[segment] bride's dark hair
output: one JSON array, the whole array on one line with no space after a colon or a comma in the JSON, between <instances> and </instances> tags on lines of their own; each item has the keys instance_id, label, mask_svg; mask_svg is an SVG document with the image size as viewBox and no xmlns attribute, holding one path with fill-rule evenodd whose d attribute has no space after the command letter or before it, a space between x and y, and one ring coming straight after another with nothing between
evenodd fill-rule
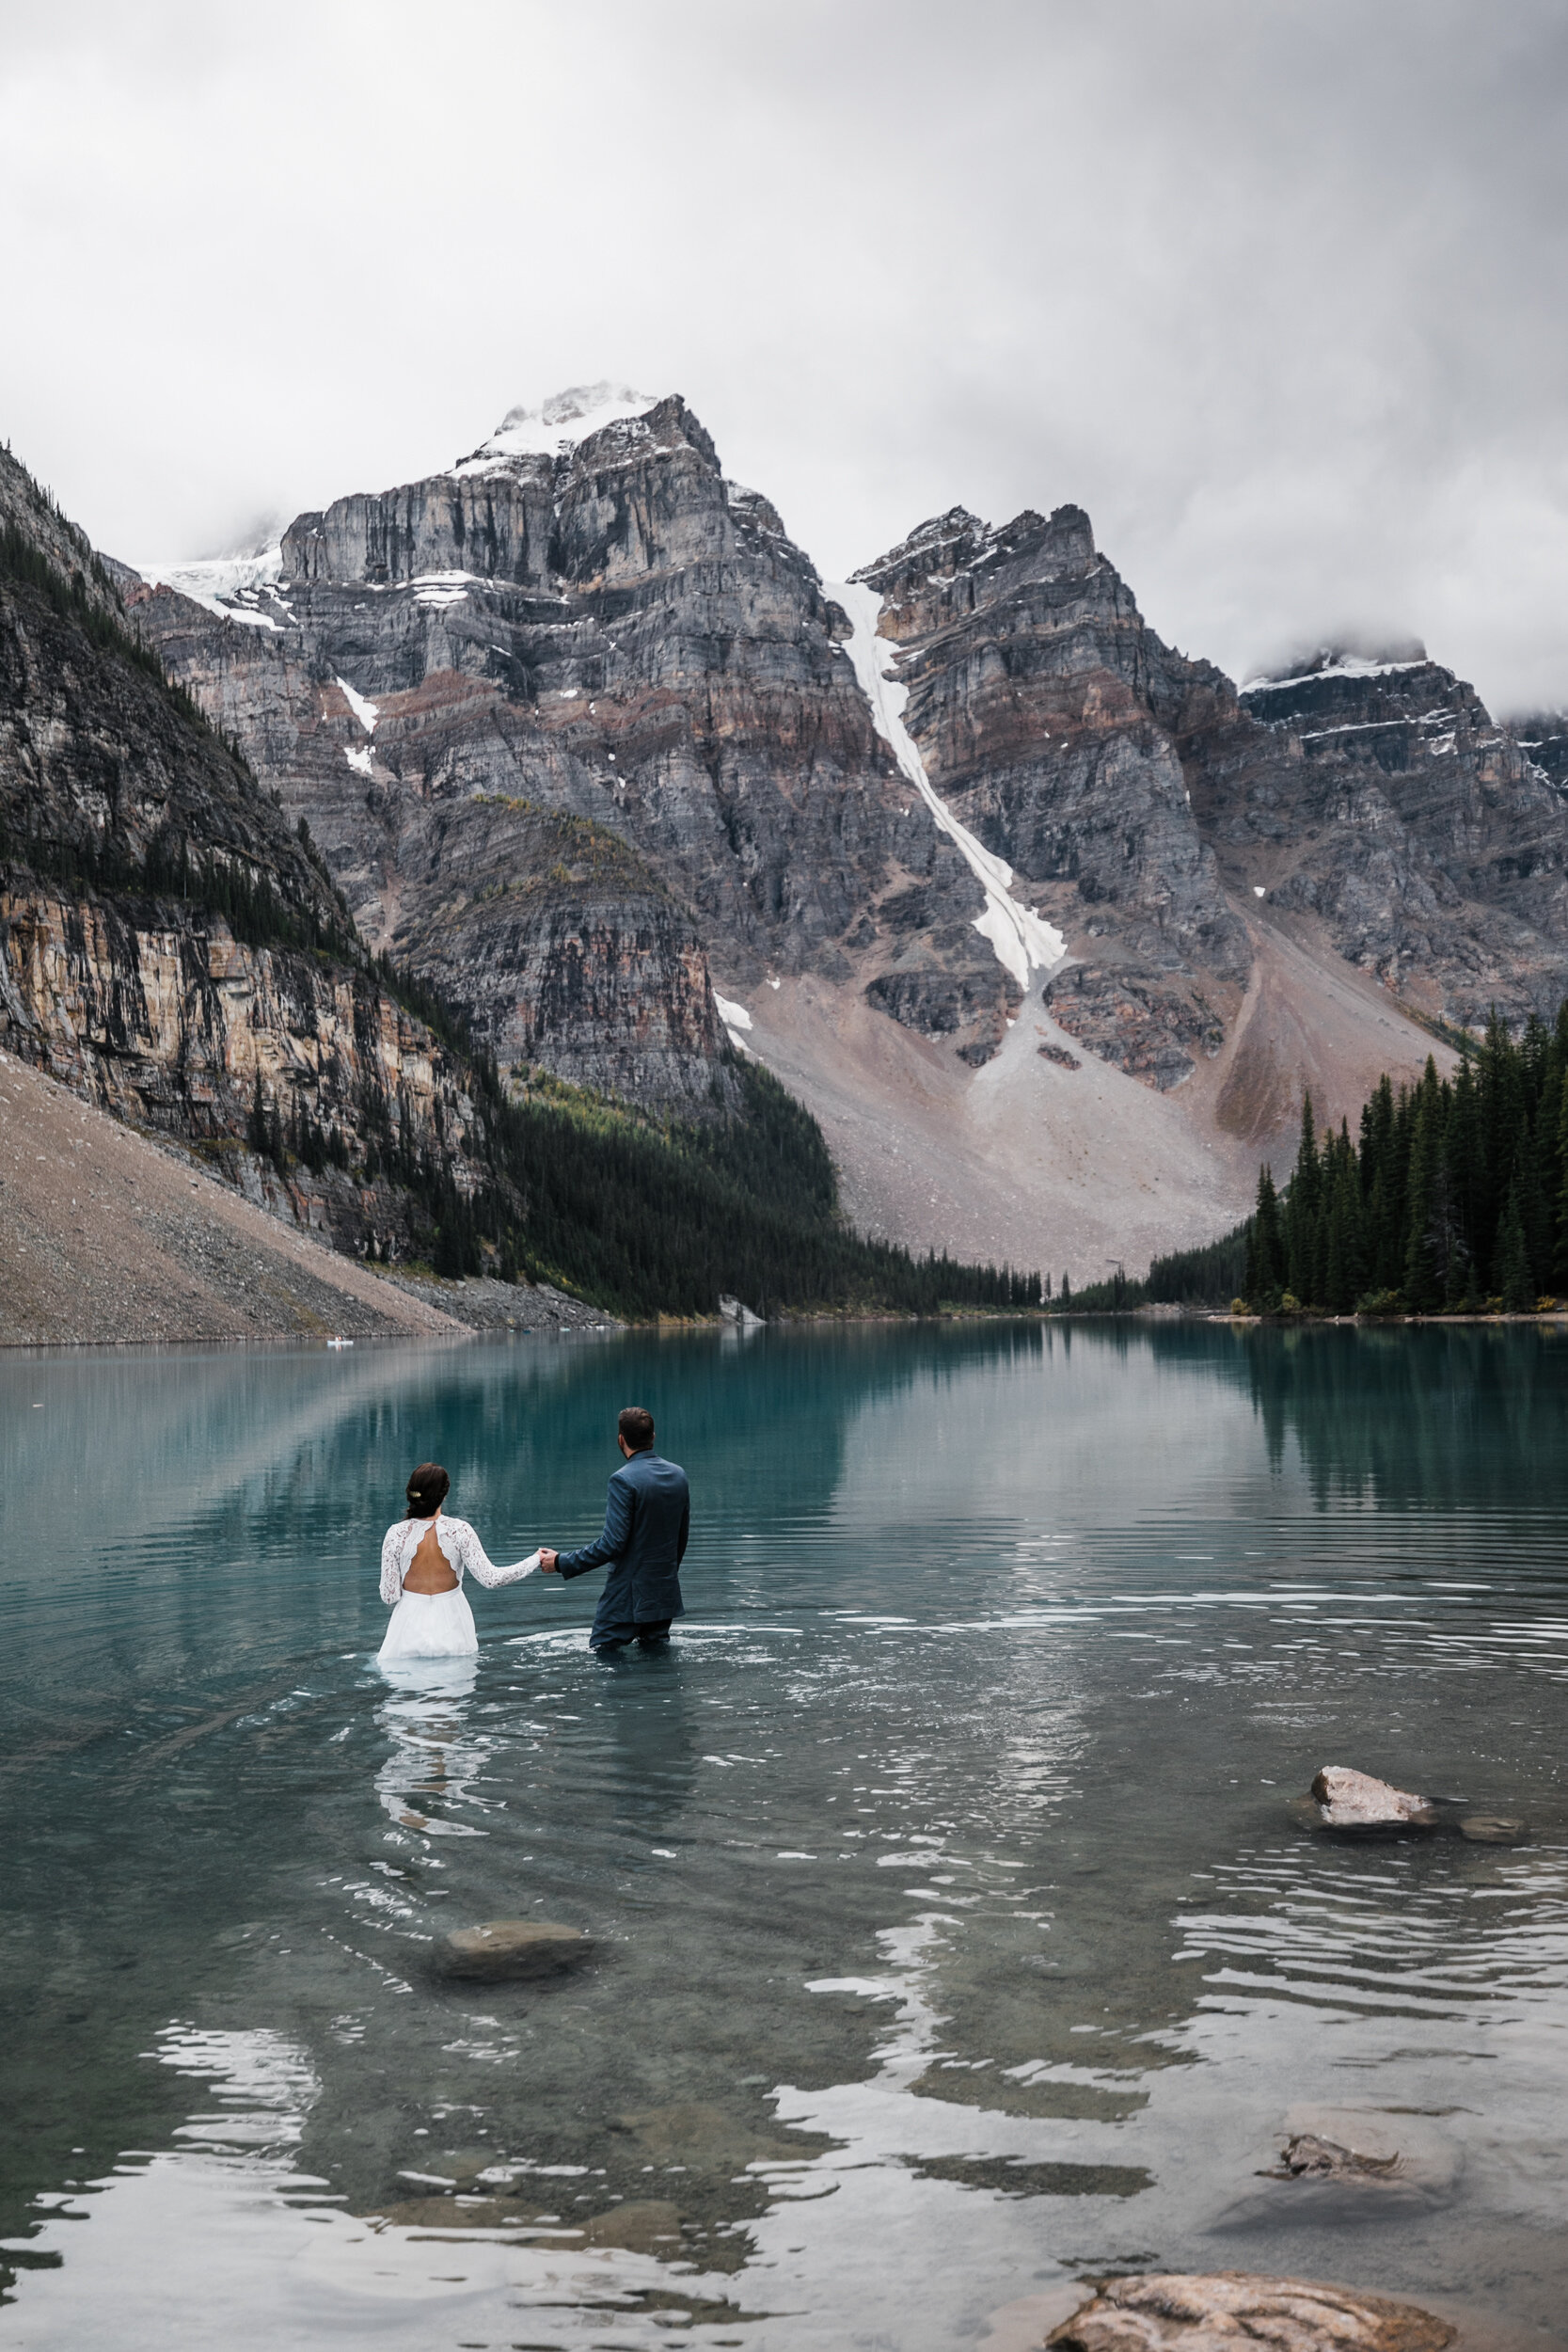
<instances>
[{"instance_id":1,"label":"bride's dark hair","mask_svg":"<svg viewBox=\"0 0 1568 2352\"><path fill-rule=\"evenodd\" d=\"M443 1467L435 1462L425 1462L417 1467L408 1479L405 1491L408 1504L406 1517L410 1518L427 1518L435 1516L450 1489L450 1478Z\"/></svg>"}]
</instances>

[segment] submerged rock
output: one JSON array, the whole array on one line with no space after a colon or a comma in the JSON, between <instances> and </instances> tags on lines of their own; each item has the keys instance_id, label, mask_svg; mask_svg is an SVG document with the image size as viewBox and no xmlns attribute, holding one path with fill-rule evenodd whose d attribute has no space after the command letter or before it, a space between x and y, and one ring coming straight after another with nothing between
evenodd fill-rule
<instances>
[{"instance_id":1,"label":"submerged rock","mask_svg":"<svg viewBox=\"0 0 1568 2352\"><path fill-rule=\"evenodd\" d=\"M1242 2347L1268 2347L1268 2352L1440 2352L1453 2341L1453 2328L1414 2306L1332 2286L1228 2272L1207 2275L1146 2274L1100 2281L1093 2300L1052 2332L1046 2343L1057 2352L1242 2352Z\"/></svg>"},{"instance_id":2,"label":"submerged rock","mask_svg":"<svg viewBox=\"0 0 1568 2352\"><path fill-rule=\"evenodd\" d=\"M646 2200L628 2201L594 2216L583 2226L587 2243L597 2248L613 2249L668 2259L683 2250L678 2208L667 2201Z\"/></svg>"},{"instance_id":3,"label":"submerged rock","mask_svg":"<svg viewBox=\"0 0 1568 2352\"><path fill-rule=\"evenodd\" d=\"M1397 1788L1350 1768L1325 1766L1319 1771L1311 1786L1311 1795L1318 1803L1322 1825L1337 1829L1378 1829L1409 1826L1434 1827L1436 1817L1427 1798Z\"/></svg>"},{"instance_id":4,"label":"submerged rock","mask_svg":"<svg viewBox=\"0 0 1568 2352\"><path fill-rule=\"evenodd\" d=\"M525 1920L499 1920L451 1931L436 1948L436 1959L443 1974L454 1977L487 1979L538 1977L556 1973L584 1957L592 1948L591 1940L579 1930L564 1925Z\"/></svg>"},{"instance_id":5,"label":"submerged rock","mask_svg":"<svg viewBox=\"0 0 1568 2352\"><path fill-rule=\"evenodd\" d=\"M1388 2153L1369 2153L1309 2132L1292 2136L1284 2146L1276 2177L1388 2178L1399 2163L1398 2150Z\"/></svg>"}]
</instances>

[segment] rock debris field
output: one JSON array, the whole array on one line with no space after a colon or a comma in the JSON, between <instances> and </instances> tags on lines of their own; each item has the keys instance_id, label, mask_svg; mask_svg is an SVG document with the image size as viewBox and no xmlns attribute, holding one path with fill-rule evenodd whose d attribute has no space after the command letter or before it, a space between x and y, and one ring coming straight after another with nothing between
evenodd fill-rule
<instances>
[{"instance_id":1,"label":"rock debris field","mask_svg":"<svg viewBox=\"0 0 1568 2352\"><path fill-rule=\"evenodd\" d=\"M547 1287L481 1280L450 1283L381 1274L342 1257L252 1205L182 1152L132 1131L9 1055L0 1055L0 1280L4 1286L3 1337L6 1344L116 1343L327 1337L460 1337L478 1328L561 1329L603 1327L610 1318Z\"/></svg>"}]
</instances>

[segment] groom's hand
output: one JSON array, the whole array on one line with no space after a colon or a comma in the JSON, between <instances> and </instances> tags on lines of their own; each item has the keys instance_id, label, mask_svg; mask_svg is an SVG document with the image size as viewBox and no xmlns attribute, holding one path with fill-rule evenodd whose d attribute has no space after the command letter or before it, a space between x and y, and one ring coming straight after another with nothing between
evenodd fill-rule
<instances>
[{"instance_id":1,"label":"groom's hand","mask_svg":"<svg viewBox=\"0 0 1568 2352\"><path fill-rule=\"evenodd\" d=\"M549 1548L540 1547L540 1566L543 1573L557 1573L559 1555L557 1550Z\"/></svg>"}]
</instances>

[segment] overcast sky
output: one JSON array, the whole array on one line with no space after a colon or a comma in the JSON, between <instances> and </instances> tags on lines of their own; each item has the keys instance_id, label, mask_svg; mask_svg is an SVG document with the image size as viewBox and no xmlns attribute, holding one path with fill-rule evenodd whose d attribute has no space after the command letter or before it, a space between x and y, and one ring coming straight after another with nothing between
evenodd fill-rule
<instances>
[{"instance_id":1,"label":"overcast sky","mask_svg":"<svg viewBox=\"0 0 1568 2352\"><path fill-rule=\"evenodd\" d=\"M1419 635L1501 709L1568 703L1568 7L1559 0L383 0L250 6L0 1L0 434L106 548L133 562L222 550L265 518L419 476L473 448L510 405L603 376L687 394L735 476L767 491L829 578L840 576L956 501L991 518L1075 500L1163 635L1240 675L1329 635Z\"/></svg>"}]
</instances>

